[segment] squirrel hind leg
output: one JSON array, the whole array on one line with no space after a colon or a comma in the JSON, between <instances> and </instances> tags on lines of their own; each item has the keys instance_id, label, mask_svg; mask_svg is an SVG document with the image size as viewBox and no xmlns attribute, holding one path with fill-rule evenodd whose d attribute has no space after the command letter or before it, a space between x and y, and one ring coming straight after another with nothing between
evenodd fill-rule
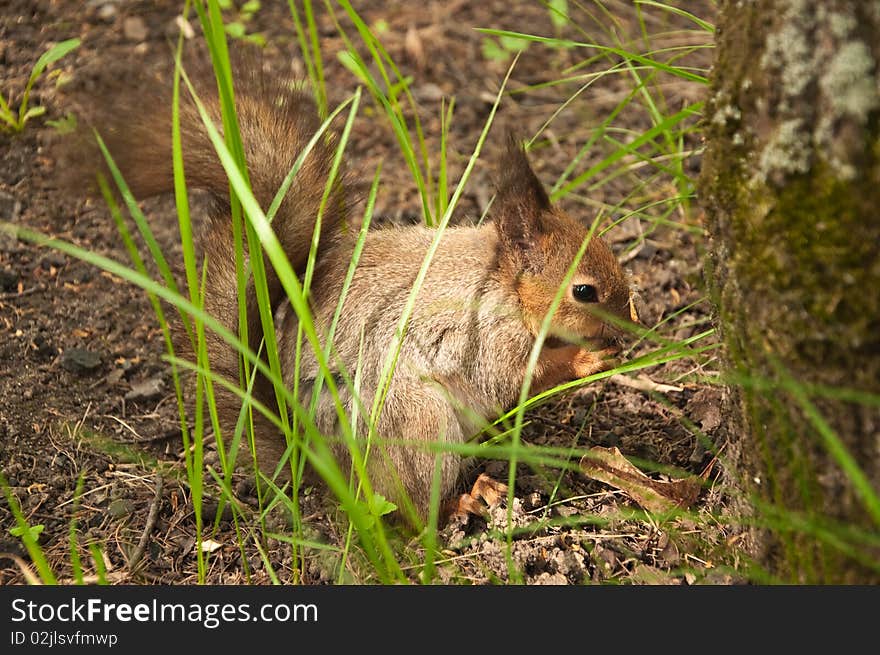
<instances>
[{"instance_id":1,"label":"squirrel hind leg","mask_svg":"<svg viewBox=\"0 0 880 655\"><path fill-rule=\"evenodd\" d=\"M430 515L432 491L435 481L436 458L440 457L439 490L442 503L454 493L461 473L461 456L453 451L436 452L424 446L429 442L458 444L465 440L465 434L454 409L441 390L414 380L395 380L405 392L407 402L396 402L393 392L386 402L377 431L388 438L388 443L374 442L377 452L371 456L370 474L374 481L374 487L401 507L410 506L423 524Z\"/></svg>"}]
</instances>

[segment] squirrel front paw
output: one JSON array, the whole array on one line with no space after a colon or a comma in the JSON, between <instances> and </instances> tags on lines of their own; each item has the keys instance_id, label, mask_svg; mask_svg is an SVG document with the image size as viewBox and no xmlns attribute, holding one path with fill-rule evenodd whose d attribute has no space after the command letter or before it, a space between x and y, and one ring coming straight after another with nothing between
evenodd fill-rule
<instances>
[{"instance_id":1,"label":"squirrel front paw","mask_svg":"<svg viewBox=\"0 0 880 655\"><path fill-rule=\"evenodd\" d=\"M572 361L572 370L575 378L580 378L613 368L618 364L619 349L615 347L609 347L604 349L595 351L584 349L580 349L576 354Z\"/></svg>"}]
</instances>

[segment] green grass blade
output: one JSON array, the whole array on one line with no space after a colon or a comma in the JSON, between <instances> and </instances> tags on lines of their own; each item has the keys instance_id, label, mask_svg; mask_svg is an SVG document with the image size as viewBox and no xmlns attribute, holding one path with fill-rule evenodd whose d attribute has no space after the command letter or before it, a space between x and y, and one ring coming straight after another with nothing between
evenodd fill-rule
<instances>
[{"instance_id":1,"label":"green grass blade","mask_svg":"<svg viewBox=\"0 0 880 655\"><path fill-rule=\"evenodd\" d=\"M30 524L22 511L17 499L11 491L6 479L0 472L0 484L6 497L9 508L21 533L20 538L37 570L38 575L44 584L58 584L55 576L50 567L43 551L33 534Z\"/></svg>"},{"instance_id":2,"label":"green grass blade","mask_svg":"<svg viewBox=\"0 0 880 655\"><path fill-rule=\"evenodd\" d=\"M652 0L634 0L638 5L655 7L690 20L707 33L711 34L715 34L715 27L710 23L683 9L663 3Z\"/></svg>"},{"instance_id":3,"label":"green grass blade","mask_svg":"<svg viewBox=\"0 0 880 655\"><path fill-rule=\"evenodd\" d=\"M658 136L667 132L673 127L688 118L699 113L703 106L703 102L697 102L668 117L664 121L648 130L630 143L614 151L599 162L554 192L550 198L555 201L565 196L588 180L617 162L625 156L633 152Z\"/></svg>"},{"instance_id":4,"label":"green grass blade","mask_svg":"<svg viewBox=\"0 0 880 655\"><path fill-rule=\"evenodd\" d=\"M428 154L420 119L418 106L409 88L410 81L404 76L379 39L375 37L369 27L347 0L337 0L354 24L363 42L367 47L384 83L384 88L375 80L368 67L334 16L337 29L348 47L347 53L353 65L353 72L359 76L383 109L391 125L417 186L422 203L423 217L427 226L434 226L438 219L431 213L432 205L431 197L433 193L430 158ZM409 126L398 96L398 89L403 90L411 110L418 149L418 157L409 130ZM394 75L396 81L392 82L385 63ZM324 0L331 12L329 0Z\"/></svg>"},{"instance_id":5,"label":"green grass blade","mask_svg":"<svg viewBox=\"0 0 880 655\"><path fill-rule=\"evenodd\" d=\"M553 47L574 48L590 48L606 53L614 54L626 59L631 60L691 82L696 82L703 85L708 85L708 78L680 67L671 66L647 56L638 54L625 49L611 46L606 46L594 43L584 43L575 41L539 36L504 30L478 28L478 32L489 35L522 39L528 41L546 44Z\"/></svg>"},{"instance_id":6,"label":"green grass blade","mask_svg":"<svg viewBox=\"0 0 880 655\"><path fill-rule=\"evenodd\" d=\"M79 508L85 481L85 472L83 469L78 476L73 498L72 515L69 532L70 559L73 579L76 584L83 585L83 570L77 542L77 525L76 516Z\"/></svg>"},{"instance_id":7,"label":"green grass blade","mask_svg":"<svg viewBox=\"0 0 880 655\"><path fill-rule=\"evenodd\" d=\"M319 115L323 118L327 117L328 103L323 68L323 60L319 40L319 35L314 16L311 0L303 0L303 8L307 26L304 28L294 0L288 0L288 4L293 20L301 55L305 63L308 77L315 92Z\"/></svg>"},{"instance_id":8,"label":"green grass blade","mask_svg":"<svg viewBox=\"0 0 880 655\"><path fill-rule=\"evenodd\" d=\"M836 433L809 398L803 386L796 383L778 364L777 369L786 379L788 388L821 438L825 448L850 481L876 525L880 528L880 497L865 473Z\"/></svg>"},{"instance_id":9,"label":"green grass blade","mask_svg":"<svg viewBox=\"0 0 880 655\"><path fill-rule=\"evenodd\" d=\"M173 290L177 290L177 285L172 272L163 253L134 197L100 135L95 131L95 137L105 161L129 211L137 226L139 231L145 242L167 285Z\"/></svg>"}]
</instances>

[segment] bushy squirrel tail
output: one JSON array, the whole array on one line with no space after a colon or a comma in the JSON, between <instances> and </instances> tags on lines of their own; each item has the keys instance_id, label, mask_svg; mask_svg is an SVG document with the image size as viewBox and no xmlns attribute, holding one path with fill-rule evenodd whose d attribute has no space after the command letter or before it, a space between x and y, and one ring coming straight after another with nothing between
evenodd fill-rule
<instances>
[{"instance_id":1,"label":"bushy squirrel tail","mask_svg":"<svg viewBox=\"0 0 880 655\"><path fill-rule=\"evenodd\" d=\"M320 126L316 107L310 96L258 71L239 74L234 81L238 122L252 191L264 212L268 209L293 165ZM238 290L229 196L229 182L194 102L184 87L181 92L180 122L186 186L207 190L214 200L207 228L200 244L206 258L205 310L235 334L240 333ZM172 112L169 92L134 108L132 100L122 102L130 107L128 115L118 116L103 124L94 122L130 189L137 199L173 191L172 142ZM335 145L331 136L317 140L287 192L271 225L294 270L302 275L307 263L314 230L335 154ZM345 173L342 169L331 189L321 215L321 244L327 245L342 229L349 212ZM207 335L212 370L236 381L239 377L238 352L215 335ZM258 352L263 333L252 280L246 291L248 340L253 351ZM197 92L213 123L222 132L221 107L213 84L198 84ZM271 264L265 259L269 297L273 311L284 298L284 292ZM190 357L190 350L179 332L175 340Z\"/></svg>"},{"instance_id":2,"label":"bushy squirrel tail","mask_svg":"<svg viewBox=\"0 0 880 655\"><path fill-rule=\"evenodd\" d=\"M315 104L305 92L295 90L261 72L244 72L235 79L236 110L252 191L265 212L299 156L320 125ZM119 122L101 133L134 195L141 198L173 190L171 123L171 101ZM273 227L294 269L302 269L308 256L313 229L331 168L335 150L329 138L317 141L290 188L273 222ZM194 103L184 87L181 92L180 123L187 186L208 190L218 204L217 215L222 215L228 207L229 182ZM324 230L336 230L345 219L348 210L342 181L333 186L323 213L322 224ZM215 127L222 132L221 110L216 91L212 86L196 90Z\"/></svg>"}]
</instances>

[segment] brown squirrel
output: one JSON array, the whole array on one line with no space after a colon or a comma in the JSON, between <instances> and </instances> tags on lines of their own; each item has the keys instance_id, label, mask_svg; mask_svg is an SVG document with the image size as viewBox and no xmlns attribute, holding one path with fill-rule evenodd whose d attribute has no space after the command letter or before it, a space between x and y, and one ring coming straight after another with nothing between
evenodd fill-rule
<instances>
[{"instance_id":1,"label":"brown squirrel","mask_svg":"<svg viewBox=\"0 0 880 655\"><path fill-rule=\"evenodd\" d=\"M371 453L367 466L374 489L400 506L405 492L421 521L428 515L436 455L417 443L431 441L464 442L504 409L516 404L527 373L528 360L545 315L588 233L587 227L554 206L531 168L522 147L512 142L501 165L491 220L479 226L446 229L415 302L397 364L376 429L377 439L390 442ZM351 374L360 369L359 398L368 413L408 295L436 232L423 226L377 228L369 231L336 328L332 363ZM600 313L635 322L629 281L605 241L593 235L555 313L531 380L532 393L606 369L619 350L619 330L600 319ZM257 200L266 209L296 159L319 125L314 104L304 93L284 90L258 76L236 80L236 104L250 180ZM203 245L207 275L205 310L237 334L239 317L227 179L193 104L180 103L187 184L208 190L216 201ZM128 117L123 129L104 133L130 187L138 198L172 190L170 108L154 106L134 122ZM319 334L325 334L335 311L357 237L347 226L353 205L346 176L332 190L324 214L309 302ZM334 146L322 138L307 158L271 224L296 273L303 274L318 210L334 153ZM442 454L440 493L453 512L480 512L479 497L494 505L507 487L481 475L471 493L454 498L461 462L458 453ZM268 287L284 380L292 385L298 321L268 260ZM271 473L288 445L271 423L254 411L258 464ZM239 354L218 337L208 334L211 370L233 380L239 380ZM325 386L313 417L318 431L339 441L338 414ZM319 367L308 344L303 349L299 385L302 402L308 404ZM263 336L252 282L247 297L248 338L257 353ZM219 410L224 430L232 432L242 404L233 394L220 393ZM254 397L276 410L275 392L266 379L257 378ZM219 103L207 92L200 95L216 125L221 125ZM354 399L344 383L337 386L346 411L354 410ZM356 430L361 437L368 429L362 417ZM334 450L345 463L344 445Z\"/></svg>"}]
</instances>

